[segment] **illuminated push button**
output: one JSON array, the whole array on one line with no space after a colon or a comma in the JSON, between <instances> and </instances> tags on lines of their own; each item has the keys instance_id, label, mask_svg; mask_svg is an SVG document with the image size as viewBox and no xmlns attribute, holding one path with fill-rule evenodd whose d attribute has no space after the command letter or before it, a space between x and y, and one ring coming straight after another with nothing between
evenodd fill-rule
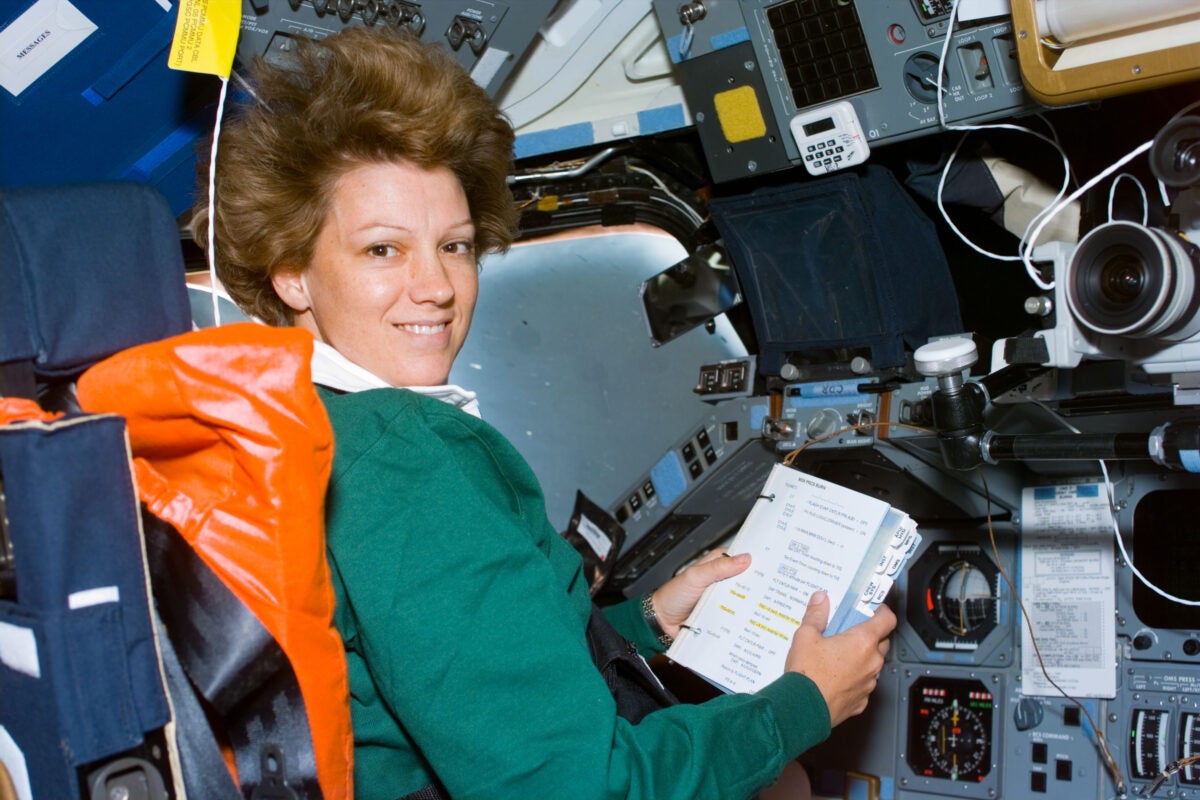
<instances>
[{"instance_id":1,"label":"illuminated push button","mask_svg":"<svg viewBox=\"0 0 1200 800\"><path fill-rule=\"evenodd\" d=\"M891 24L888 29L888 37L893 43L898 45L905 42L907 35L903 26L899 24Z\"/></svg>"},{"instance_id":2,"label":"illuminated push button","mask_svg":"<svg viewBox=\"0 0 1200 800\"><path fill-rule=\"evenodd\" d=\"M1033 772L1031 775L1030 788L1032 792L1043 793L1047 793L1047 774L1043 772Z\"/></svg>"}]
</instances>

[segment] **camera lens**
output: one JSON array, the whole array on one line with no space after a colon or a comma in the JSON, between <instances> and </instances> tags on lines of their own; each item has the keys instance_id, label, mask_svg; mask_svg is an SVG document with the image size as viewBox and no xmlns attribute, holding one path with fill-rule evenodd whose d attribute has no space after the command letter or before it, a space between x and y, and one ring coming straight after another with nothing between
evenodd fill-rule
<instances>
[{"instance_id":1,"label":"camera lens","mask_svg":"<svg viewBox=\"0 0 1200 800\"><path fill-rule=\"evenodd\" d=\"M1133 223L1118 221L1099 226L1090 232L1080 241L1067 268L1065 285L1069 310L1081 325L1097 333L1174 341L1185 339L1200 331L1200 294L1197 290L1200 261L1196 248L1173 234Z\"/></svg>"},{"instance_id":2,"label":"camera lens","mask_svg":"<svg viewBox=\"0 0 1200 800\"><path fill-rule=\"evenodd\" d=\"M1134 302L1142 292L1146 279L1144 272L1144 264L1134 253L1116 252L1111 255L1108 260L1099 266L1098 285L1105 299L1116 305L1127 305Z\"/></svg>"}]
</instances>

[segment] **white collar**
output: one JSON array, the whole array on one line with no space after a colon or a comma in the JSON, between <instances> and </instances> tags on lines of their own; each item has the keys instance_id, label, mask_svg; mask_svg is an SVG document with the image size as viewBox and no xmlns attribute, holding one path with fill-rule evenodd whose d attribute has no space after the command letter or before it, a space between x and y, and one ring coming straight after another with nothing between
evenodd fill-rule
<instances>
[{"instance_id":1,"label":"white collar","mask_svg":"<svg viewBox=\"0 0 1200 800\"><path fill-rule=\"evenodd\" d=\"M370 389L387 388L396 388L374 374L351 361L334 348L321 341L314 341L314 350L311 365L313 382L333 389L352 393ZM476 393L454 385L414 386L399 387L443 401L477 417L481 416Z\"/></svg>"}]
</instances>

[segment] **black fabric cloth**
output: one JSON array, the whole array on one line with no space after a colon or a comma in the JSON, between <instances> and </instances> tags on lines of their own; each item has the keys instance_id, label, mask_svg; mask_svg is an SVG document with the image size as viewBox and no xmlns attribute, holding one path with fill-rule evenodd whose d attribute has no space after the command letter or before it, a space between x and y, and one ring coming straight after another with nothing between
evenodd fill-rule
<instances>
[{"instance_id":1,"label":"black fabric cloth","mask_svg":"<svg viewBox=\"0 0 1200 800\"><path fill-rule=\"evenodd\" d=\"M977 208L991 215L1000 209L1006 199L986 163L978 157L963 157L955 160L942 187L942 201L947 204ZM943 159L936 162L925 162L911 161L907 163L909 174L904 183L908 189L931 202L936 202L941 176L945 163Z\"/></svg>"},{"instance_id":2,"label":"black fabric cloth","mask_svg":"<svg viewBox=\"0 0 1200 800\"><path fill-rule=\"evenodd\" d=\"M636 647L622 636L605 617L598 606L593 606L587 629L588 644L593 659L616 701L618 714L635 725L653 711L676 704L677 700L661 683L637 651Z\"/></svg>"},{"instance_id":3,"label":"black fabric cloth","mask_svg":"<svg viewBox=\"0 0 1200 800\"><path fill-rule=\"evenodd\" d=\"M189 683L220 720L233 750L243 794L259 800L320 800L323 796L316 774L316 766L306 708L292 666L274 638L255 616L209 568L173 526L147 512L142 514L152 583L162 619Z\"/></svg>"}]
</instances>

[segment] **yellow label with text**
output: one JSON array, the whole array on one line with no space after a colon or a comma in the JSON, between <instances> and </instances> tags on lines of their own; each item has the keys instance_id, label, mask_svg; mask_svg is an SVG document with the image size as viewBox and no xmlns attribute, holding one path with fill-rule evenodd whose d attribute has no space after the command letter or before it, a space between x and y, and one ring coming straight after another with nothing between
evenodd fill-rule
<instances>
[{"instance_id":1,"label":"yellow label with text","mask_svg":"<svg viewBox=\"0 0 1200 800\"><path fill-rule=\"evenodd\" d=\"M180 0L174 36L169 56L168 66L175 70L208 73L228 78L231 71L239 32L241 15L241 0Z\"/></svg>"}]
</instances>

